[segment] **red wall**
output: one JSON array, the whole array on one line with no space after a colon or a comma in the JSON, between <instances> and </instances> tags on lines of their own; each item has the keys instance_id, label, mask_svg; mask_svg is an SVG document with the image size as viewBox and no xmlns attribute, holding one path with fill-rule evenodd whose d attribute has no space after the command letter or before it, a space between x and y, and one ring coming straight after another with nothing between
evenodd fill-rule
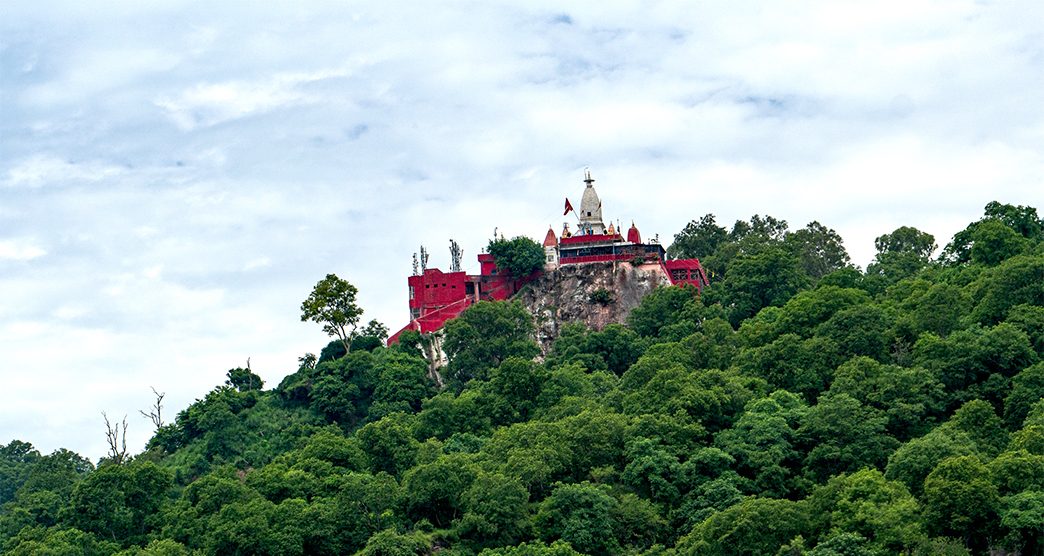
<instances>
[{"instance_id":1,"label":"red wall","mask_svg":"<svg viewBox=\"0 0 1044 556\"><path fill-rule=\"evenodd\" d=\"M691 284L702 290L702 288L709 284L704 271L698 259L680 259L664 261L663 265L673 285L686 284Z\"/></svg>"},{"instance_id":2,"label":"red wall","mask_svg":"<svg viewBox=\"0 0 1044 556\"><path fill-rule=\"evenodd\" d=\"M444 273L438 269L426 269L422 275L408 277L408 285L413 288L409 304L410 309L426 309L431 310L457 302L466 297L465 292L465 284L467 280L467 276L465 272Z\"/></svg>"}]
</instances>

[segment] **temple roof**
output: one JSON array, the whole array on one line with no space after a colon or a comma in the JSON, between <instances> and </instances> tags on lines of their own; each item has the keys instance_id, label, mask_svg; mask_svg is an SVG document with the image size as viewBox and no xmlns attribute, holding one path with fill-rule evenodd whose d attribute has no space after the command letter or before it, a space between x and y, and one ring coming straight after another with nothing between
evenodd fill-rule
<instances>
[{"instance_id":1,"label":"temple roof","mask_svg":"<svg viewBox=\"0 0 1044 556\"><path fill-rule=\"evenodd\" d=\"M604 225L602 219L601 202L593 186L594 180L591 176L590 171L585 171L585 179L586 187L582 196L580 207L579 215L581 223L594 225L595 229L595 233L604 233Z\"/></svg>"},{"instance_id":2,"label":"temple roof","mask_svg":"<svg viewBox=\"0 0 1044 556\"><path fill-rule=\"evenodd\" d=\"M639 231L633 222L627 233L627 241L631 243L640 244L641 240L640 232Z\"/></svg>"},{"instance_id":3,"label":"temple roof","mask_svg":"<svg viewBox=\"0 0 1044 556\"><path fill-rule=\"evenodd\" d=\"M557 246L558 242L557 238L552 228L549 226L547 233L543 242L543 247L548 247Z\"/></svg>"}]
</instances>

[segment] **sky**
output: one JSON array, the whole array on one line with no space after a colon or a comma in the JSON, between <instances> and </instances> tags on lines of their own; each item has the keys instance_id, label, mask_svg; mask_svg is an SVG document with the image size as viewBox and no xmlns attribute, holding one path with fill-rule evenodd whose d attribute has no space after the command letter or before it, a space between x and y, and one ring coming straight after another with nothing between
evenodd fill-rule
<instances>
[{"instance_id":1,"label":"sky","mask_svg":"<svg viewBox=\"0 0 1044 556\"><path fill-rule=\"evenodd\" d=\"M863 267L874 258L873 238L907 224L932 234L941 247L994 200L1044 209L1044 4L1036 0L1007 2L946 0L779 2L395 2L50 2L6 0L0 11L0 445L19 438L46 453L64 447L96 460L106 452L102 414L127 419L129 451L142 450L153 426L137 412L153 402L150 387L165 393L165 420L224 381L226 370L248 364L272 387L297 368L297 357L321 350L328 340L318 324L300 321L300 305L317 281L332 272L358 286L363 313L397 331L408 319L406 282L413 253L426 245L433 267L448 268L450 238L463 246L465 270L477 271L475 257L494 232L542 239L549 225L560 230L565 196L578 203L585 166L593 173L606 215L666 244L689 221L711 212L723 226L759 213L787 220L793 230L816 220L840 233L854 262Z\"/></svg>"}]
</instances>

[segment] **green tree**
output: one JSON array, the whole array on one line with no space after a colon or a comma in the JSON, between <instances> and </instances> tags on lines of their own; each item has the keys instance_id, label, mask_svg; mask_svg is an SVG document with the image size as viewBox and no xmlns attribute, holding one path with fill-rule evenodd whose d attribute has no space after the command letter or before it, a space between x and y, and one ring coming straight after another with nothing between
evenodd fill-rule
<instances>
[{"instance_id":1,"label":"green tree","mask_svg":"<svg viewBox=\"0 0 1044 556\"><path fill-rule=\"evenodd\" d=\"M829 391L833 393L846 393L865 405L882 411L888 418L887 430L893 437L904 441L925 433L932 425L935 418L941 415L945 400L943 385L932 374L923 368L885 365L866 357L856 357L838 367Z\"/></svg>"},{"instance_id":2,"label":"green tree","mask_svg":"<svg viewBox=\"0 0 1044 556\"><path fill-rule=\"evenodd\" d=\"M922 293L914 295L900 303L900 312L898 318L898 325L909 331L909 341L916 341L917 335L923 332L931 332L941 337L945 337L959 327L961 320L970 310L970 301L964 291L956 285L944 282L929 285Z\"/></svg>"},{"instance_id":3,"label":"green tree","mask_svg":"<svg viewBox=\"0 0 1044 556\"><path fill-rule=\"evenodd\" d=\"M106 556L116 553L121 548L118 543L98 538L96 535L73 528L35 528L27 527L10 539L1 547L6 555L23 556L54 555L85 556Z\"/></svg>"},{"instance_id":4,"label":"green tree","mask_svg":"<svg viewBox=\"0 0 1044 556\"><path fill-rule=\"evenodd\" d=\"M690 556L700 555L717 556L733 555L740 556L757 556L776 553L779 548L799 534L808 534L809 518L805 504L788 500L748 497L740 502L714 514L698 525L687 535L678 541L676 554Z\"/></svg>"},{"instance_id":5,"label":"green tree","mask_svg":"<svg viewBox=\"0 0 1044 556\"><path fill-rule=\"evenodd\" d=\"M981 222L977 225L972 235L971 261L988 266L994 266L1005 260L1026 250L1030 242L1008 226L998 220L990 219Z\"/></svg>"},{"instance_id":6,"label":"green tree","mask_svg":"<svg viewBox=\"0 0 1044 556\"><path fill-rule=\"evenodd\" d=\"M427 519L437 527L446 527L455 519L461 517L463 504L462 499L475 477L477 472L468 455L460 454L442 455L433 462L415 466L405 473L403 479L403 487L408 511L415 519Z\"/></svg>"},{"instance_id":7,"label":"green tree","mask_svg":"<svg viewBox=\"0 0 1044 556\"><path fill-rule=\"evenodd\" d=\"M422 556L430 553L432 543L428 537L419 532L407 533L401 533L393 529L386 529L371 536L363 549L356 554L360 556Z\"/></svg>"},{"instance_id":8,"label":"green tree","mask_svg":"<svg viewBox=\"0 0 1044 556\"><path fill-rule=\"evenodd\" d=\"M310 523L316 531L306 546L306 553L319 553L332 555L353 554L364 547L371 536L380 531L398 525L402 498L401 489L394 479L386 473L371 475L367 473L351 473L341 479L339 492L334 497L312 500L310 512Z\"/></svg>"},{"instance_id":9,"label":"green tree","mask_svg":"<svg viewBox=\"0 0 1044 556\"><path fill-rule=\"evenodd\" d=\"M822 284L812 290L806 290L795 295L777 310L773 308L763 310L740 326L739 334L747 346L754 347L766 344L782 334L790 333L805 338L811 337L823 323L828 321L841 310L869 304L871 298L862 290Z\"/></svg>"},{"instance_id":10,"label":"green tree","mask_svg":"<svg viewBox=\"0 0 1044 556\"><path fill-rule=\"evenodd\" d=\"M1033 454L1023 449L1017 449L1004 452L986 464L993 482L1001 495L1009 495L1029 490L1044 491L1044 455Z\"/></svg>"},{"instance_id":11,"label":"green tree","mask_svg":"<svg viewBox=\"0 0 1044 556\"><path fill-rule=\"evenodd\" d=\"M1006 539L1006 544L1026 555L1040 554L1044 548L1044 491L1040 490L1022 492L1003 499L1000 525L1009 532Z\"/></svg>"},{"instance_id":12,"label":"green tree","mask_svg":"<svg viewBox=\"0 0 1044 556\"><path fill-rule=\"evenodd\" d=\"M377 348L384 346L388 338L389 329L382 323L373 318L362 328L357 333L352 342L351 347L356 350L363 349L367 351L372 351Z\"/></svg>"},{"instance_id":13,"label":"green tree","mask_svg":"<svg viewBox=\"0 0 1044 556\"><path fill-rule=\"evenodd\" d=\"M1012 379L1012 387L1004 403L1004 419L1009 429L1016 429L1021 427L1032 405L1038 401L1044 398L1044 362L1039 362L1023 370Z\"/></svg>"},{"instance_id":14,"label":"green tree","mask_svg":"<svg viewBox=\"0 0 1044 556\"><path fill-rule=\"evenodd\" d=\"M998 265L984 272L968 287L971 293L971 298L977 300L971 316L977 321L983 324L994 324L1004 320L1010 310L1018 305L1027 304L1037 306L1044 306L1044 255L1018 255L1005 260Z\"/></svg>"},{"instance_id":15,"label":"green tree","mask_svg":"<svg viewBox=\"0 0 1044 556\"><path fill-rule=\"evenodd\" d=\"M719 432L713 441L716 446L735 458L737 471L743 476L751 480L754 491L768 496L783 497L795 490L793 475L800 463L800 455L796 448L796 432L808 409L800 397L780 389L768 397L748 402L743 413L732 428Z\"/></svg>"},{"instance_id":16,"label":"green tree","mask_svg":"<svg viewBox=\"0 0 1044 556\"><path fill-rule=\"evenodd\" d=\"M540 541L526 542L514 547L509 547L494 549L487 549L480 553L481 556L582 556L582 553L575 551L569 543L560 540L554 542L549 545Z\"/></svg>"},{"instance_id":17,"label":"green tree","mask_svg":"<svg viewBox=\"0 0 1044 556\"><path fill-rule=\"evenodd\" d=\"M857 400L846 394L825 394L808 412L804 422L797 432L802 444L810 449L805 460L806 475L817 483L839 473L855 471L867 466L882 467L888 456L900 443L883 433L888 419L880 411L864 406Z\"/></svg>"},{"instance_id":18,"label":"green tree","mask_svg":"<svg viewBox=\"0 0 1044 556\"><path fill-rule=\"evenodd\" d=\"M552 493L541 505L536 517L537 528L545 541L561 539L575 546L583 547L586 552L593 555L608 555L620 553L620 546L613 533L616 526L614 518L617 502L608 493L608 487L592 484L586 481L579 484L559 484Z\"/></svg>"},{"instance_id":19,"label":"green tree","mask_svg":"<svg viewBox=\"0 0 1044 556\"><path fill-rule=\"evenodd\" d=\"M435 393L435 386L428 376L427 364L423 359L396 351L385 351L378 354L375 372L379 375L374 388L369 413L370 419L378 419L383 416L397 411L415 413L421 409L422 401Z\"/></svg>"},{"instance_id":20,"label":"green tree","mask_svg":"<svg viewBox=\"0 0 1044 556\"><path fill-rule=\"evenodd\" d=\"M727 273L719 288L711 290L707 295L715 301L722 301L723 305L728 308L730 322L737 327L741 321L755 314L764 307L782 305L800 290L809 285L809 279L800 265L800 260L784 247L773 244L765 244L754 250L740 253L731 263Z\"/></svg>"},{"instance_id":21,"label":"green tree","mask_svg":"<svg viewBox=\"0 0 1044 556\"><path fill-rule=\"evenodd\" d=\"M530 526L527 508L529 493L518 479L501 474L480 472L463 496L464 514L458 526L462 536L475 540L482 546L499 546L513 544L527 534Z\"/></svg>"},{"instance_id":22,"label":"green tree","mask_svg":"<svg viewBox=\"0 0 1044 556\"><path fill-rule=\"evenodd\" d=\"M465 310L459 317L450 321L445 328L444 349L449 359L449 374L461 386L472 378L486 379L491 369L497 367L510 357L521 357L529 360L540 352L533 338L534 326L532 318L519 301L505 302L479 302Z\"/></svg>"},{"instance_id":23,"label":"green tree","mask_svg":"<svg viewBox=\"0 0 1044 556\"><path fill-rule=\"evenodd\" d=\"M680 491L677 484L680 478L680 464L677 457L651 439L639 438L628 443L625 453L628 462L621 475L621 481L644 497L664 503L671 504L679 497Z\"/></svg>"},{"instance_id":24,"label":"green tree","mask_svg":"<svg viewBox=\"0 0 1044 556\"><path fill-rule=\"evenodd\" d=\"M944 535L962 537L969 548L976 552L984 550L996 530L1000 501L997 490L990 479L988 471L978 458L973 456L960 456L943 460L925 479L923 499L926 523L933 531Z\"/></svg>"},{"instance_id":25,"label":"green tree","mask_svg":"<svg viewBox=\"0 0 1044 556\"><path fill-rule=\"evenodd\" d=\"M158 539L150 542L144 547L132 547L120 552L116 553L116 556L193 556L193 553L185 545L169 539Z\"/></svg>"},{"instance_id":26,"label":"green tree","mask_svg":"<svg viewBox=\"0 0 1044 556\"><path fill-rule=\"evenodd\" d=\"M911 440L899 447L889 458L885 472L888 479L902 482L914 494L920 496L923 491L924 479L941 461L951 457L976 454L976 445L966 433L941 426L921 437Z\"/></svg>"},{"instance_id":27,"label":"green tree","mask_svg":"<svg viewBox=\"0 0 1044 556\"><path fill-rule=\"evenodd\" d=\"M489 394L486 398L492 422L499 425L512 423L528 419L535 406L547 374L544 369L530 360L517 357L509 357L498 367L492 370L489 381L483 387L483 391Z\"/></svg>"},{"instance_id":28,"label":"green tree","mask_svg":"<svg viewBox=\"0 0 1044 556\"><path fill-rule=\"evenodd\" d=\"M666 253L669 258L676 259L696 258L703 259L713 254L719 245L728 240L728 234L725 228L717 225L713 214L706 214L698 220L692 220L679 232L675 235L672 243Z\"/></svg>"},{"instance_id":29,"label":"green tree","mask_svg":"<svg viewBox=\"0 0 1044 556\"><path fill-rule=\"evenodd\" d=\"M945 247L940 258L950 263L965 263L973 259L972 254L976 242L985 239L986 243L990 243L990 236L995 234L988 231L977 238L980 233L980 227L997 228L992 224L999 224L1012 230L1016 235L1031 241L1039 241L1044 238L1044 220L1040 219L1035 208L1026 206L1015 206L992 201L986 205L983 218L971 224L963 230L954 235L953 240ZM993 248L987 251L996 252ZM980 263L983 257L980 252Z\"/></svg>"},{"instance_id":30,"label":"green tree","mask_svg":"<svg viewBox=\"0 0 1044 556\"><path fill-rule=\"evenodd\" d=\"M364 453L368 456L370 468L376 472L383 471L393 475L399 475L414 466L419 446L413 436L414 424L410 417L401 413L395 413L384 417L377 421L367 424L358 430L355 435Z\"/></svg>"},{"instance_id":31,"label":"green tree","mask_svg":"<svg viewBox=\"0 0 1044 556\"><path fill-rule=\"evenodd\" d=\"M657 288L643 298L638 306L634 308L628 316L628 325L641 337L652 337L663 336L662 331L683 327L687 331L683 334L673 335L671 340L677 340L696 331L696 320L698 316L696 312L698 291L694 286L673 286Z\"/></svg>"},{"instance_id":32,"label":"green tree","mask_svg":"<svg viewBox=\"0 0 1044 556\"><path fill-rule=\"evenodd\" d=\"M814 548L806 553L809 556L876 556L880 553L871 548L867 539L856 533L842 532L831 534Z\"/></svg>"},{"instance_id":33,"label":"green tree","mask_svg":"<svg viewBox=\"0 0 1044 556\"><path fill-rule=\"evenodd\" d=\"M318 282L311 293L301 305L301 321L310 321L322 324L324 333L339 338L346 352L350 352L353 339L363 310L356 304L357 288L334 274L330 274Z\"/></svg>"},{"instance_id":34,"label":"green tree","mask_svg":"<svg viewBox=\"0 0 1044 556\"><path fill-rule=\"evenodd\" d=\"M804 228L786 234L784 238L784 244L790 248L799 258L806 274L814 280L818 280L826 275L850 265L850 258L843 244L843 240L837 232L816 221L812 221Z\"/></svg>"},{"instance_id":35,"label":"green tree","mask_svg":"<svg viewBox=\"0 0 1044 556\"><path fill-rule=\"evenodd\" d=\"M882 235L875 239L875 245L877 253L873 262L868 265L866 274L884 277L887 283L894 283L901 279L912 275L929 264L930 257L937 247L934 236L912 227L903 226L890 233Z\"/></svg>"},{"instance_id":36,"label":"green tree","mask_svg":"<svg viewBox=\"0 0 1044 556\"><path fill-rule=\"evenodd\" d=\"M961 406L944 426L951 429L963 432L975 443L978 451L991 457L995 456L1007 446L1009 441L1008 434L1003 428L1002 423L991 405L983 400L972 400Z\"/></svg>"},{"instance_id":37,"label":"green tree","mask_svg":"<svg viewBox=\"0 0 1044 556\"><path fill-rule=\"evenodd\" d=\"M831 340L838 344L842 357L865 356L880 360L886 360L889 354L889 349L894 343L889 331L893 323L887 312L877 304L860 304L840 310L816 329L817 336Z\"/></svg>"},{"instance_id":38,"label":"green tree","mask_svg":"<svg viewBox=\"0 0 1044 556\"><path fill-rule=\"evenodd\" d=\"M311 373L312 377L309 395L311 407L329 420L349 426L368 413L368 406L378 382L379 371L376 356L370 352L359 351L342 358L319 363Z\"/></svg>"},{"instance_id":39,"label":"green tree","mask_svg":"<svg viewBox=\"0 0 1044 556\"><path fill-rule=\"evenodd\" d=\"M542 246L530 238L522 236L518 236L509 240L495 239L490 241L486 251L491 254L498 269L502 270L512 277L520 279L525 278L542 269L544 264L544 250Z\"/></svg>"},{"instance_id":40,"label":"green tree","mask_svg":"<svg viewBox=\"0 0 1044 556\"><path fill-rule=\"evenodd\" d=\"M30 476L31 464L41 458L41 454L29 443L18 440L12 440L6 445L0 445L0 505L13 500L17 491Z\"/></svg>"},{"instance_id":41,"label":"green tree","mask_svg":"<svg viewBox=\"0 0 1044 556\"><path fill-rule=\"evenodd\" d=\"M172 484L172 474L151 462L134 462L128 465L105 464L76 485L71 494L69 504L63 511L63 521L74 527L109 540L136 543L144 539L148 529L147 518L159 510Z\"/></svg>"},{"instance_id":42,"label":"green tree","mask_svg":"<svg viewBox=\"0 0 1044 556\"><path fill-rule=\"evenodd\" d=\"M839 347L836 342L826 338L812 338L804 340L793 334L784 334L769 344L753 349L741 351L735 359L736 365L740 371L747 375L764 379L774 388L786 390L804 395L807 400L813 400L829 384L833 370L843 359L838 355Z\"/></svg>"},{"instance_id":43,"label":"green tree","mask_svg":"<svg viewBox=\"0 0 1044 556\"><path fill-rule=\"evenodd\" d=\"M859 535L873 554L894 554L905 553L927 540L920 518L920 508L918 502L901 483L887 480L877 469L864 469L848 475L840 475L830 479L826 484L817 488L809 498L811 516L821 531L838 531Z\"/></svg>"},{"instance_id":44,"label":"green tree","mask_svg":"<svg viewBox=\"0 0 1044 556\"><path fill-rule=\"evenodd\" d=\"M258 375L254 373L248 368L239 368L229 369L226 374L227 378L225 384L237 389L240 393L253 390L262 390L264 382Z\"/></svg>"}]
</instances>

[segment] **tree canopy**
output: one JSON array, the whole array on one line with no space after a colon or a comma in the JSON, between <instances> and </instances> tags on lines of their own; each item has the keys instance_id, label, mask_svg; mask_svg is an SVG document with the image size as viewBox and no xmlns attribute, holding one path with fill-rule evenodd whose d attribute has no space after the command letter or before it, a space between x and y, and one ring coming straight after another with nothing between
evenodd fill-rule
<instances>
[{"instance_id":1,"label":"tree canopy","mask_svg":"<svg viewBox=\"0 0 1044 556\"><path fill-rule=\"evenodd\" d=\"M488 253L492 255L497 268L516 278L524 278L543 268L545 256L543 246L526 236L518 236L509 240L503 239L495 239L490 241L487 247Z\"/></svg>"},{"instance_id":2,"label":"tree canopy","mask_svg":"<svg viewBox=\"0 0 1044 556\"><path fill-rule=\"evenodd\" d=\"M346 352L350 352L357 325L363 311L356 303L357 288L334 274L329 274L317 283L308 297L301 304L301 321L313 321L323 325L323 331L340 339Z\"/></svg>"}]
</instances>

